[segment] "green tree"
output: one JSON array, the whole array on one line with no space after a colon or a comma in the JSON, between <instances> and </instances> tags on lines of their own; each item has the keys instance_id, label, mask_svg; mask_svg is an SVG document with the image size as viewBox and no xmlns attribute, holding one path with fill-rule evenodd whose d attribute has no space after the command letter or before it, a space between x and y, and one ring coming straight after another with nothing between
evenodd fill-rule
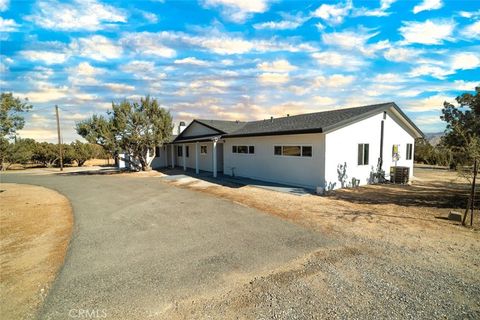
<instances>
[{"instance_id":1,"label":"green tree","mask_svg":"<svg viewBox=\"0 0 480 320\"><path fill-rule=\"evenodd\" d=\"M119 144L115 136L115 131L112 117L106 117L102 115L96 115L95 113L92 117L76 123L76 130L78 134L84 138L90 143L100 145L111 157L115 157L119 150L120 149Z\"/></svg>"},{"instance_id":2,"label":"green tree","mask_svg":"<svg viewBox=\"0 0 480 320\"><path fill-rule=\"evenodd\" d=\"M79 167L83 166L86 161L95 158L98 154L98 150L93 144L89 143L83 143L77 139L76 141L71 143L69 147L66 151L66 158L69 158L76 162Z\"/></svg>"},{"instance_id":3,"label":"green tree","mask_svg":"<svg viewBox=\"0 0 480 320\"><path fill-rule=\"evenodd\" d=\"M466 165L473 165L473 169L468 177L471 182L471 190L469 198L469 202L463 220L464 225L469 208L471 211L471 219L470 224L473 224L474 201L475 197L476 179L480 157L480 87L475 87L475 94L465 93L456 98L458 107L448 102L444 102L441 119L447 123L444 137L442 139L441 144L450 149L453 155L453 163L455 167L459 166L462 167Z\"/></svg>"},{"instance_id":4,"label":"green tree","mask_svg":"<svg viewBox=\"0 0 480 320\"><path fill-rule=\"evenodd\" d=\"M2 169L4 165L4 170L7 170L11 165L16 164L26 165L27 163L31 162L32 157L35 147L35 141L32 139L26 139L16 138L14 142L10 143L9 144L7 140L8 145L6 148L5 162L2 165Z\"/></svg>"},{"instance_id":5,"label":"green tree","mask_svg":"<svg viewBox=\"0 0 480 320\"><path fill-rule=\"evenodd\" d=\"M22 113L29 111L32 107L27 101L23 101L18 98L14 97L12 93L1 93L0 97L0 163L1 169L6 170L4 163L7 159L10 146L8 140L12 138L16 135L17 130L21 130L24 127L25 121Z\"/></svg>"},{"instance_id":6,"label":"green tree","mask_svg":"<svg viewBox=\"0 0 480 320\"><path fill-rule=\"evenodd\" d=\"M168 111L160 107L156 99L153 99L148 96L137 102L130 102L126 100L118 104L112 103L112 109L109 113L109 118L97 115L92 116L90 119L77 123L77 132L88 141L94 143L110 147L117 152L121 150L131 156L134 160L130 163L135 166L135 159L140 164L138 169L147 171L150 167L149 151L151 154L156 146L169 140L173 127L171 114Z\"/></svg>"},{"instance_id":7,"label":"green tree","mask_svg":"<svg viewBox=\"0 0 480 320\"><path fill-rule=\"evenodd\" d=\"M35 145L34 151L32 156L32 160L38 163L42 164L46 167L52 167L58 160L59 155L58 153L58 149L57 145L51 143L45 142L37 142Z\"/></svg>"},{"instance_id":8,"label":"green tree","mask_svg":"<svg viewBox=\"0 0 480 320\"><path fill-rule=\"evenodd\" d=\"M449 148L453 154L454 165L469 165L473 164L474 160L480 158L480 86L475 89L475 94L465 93L456 98L458 106L448 102L444 102L441 119L447 123L445 134L442 138L441 144Z\"/></svg>"}]
</instances>

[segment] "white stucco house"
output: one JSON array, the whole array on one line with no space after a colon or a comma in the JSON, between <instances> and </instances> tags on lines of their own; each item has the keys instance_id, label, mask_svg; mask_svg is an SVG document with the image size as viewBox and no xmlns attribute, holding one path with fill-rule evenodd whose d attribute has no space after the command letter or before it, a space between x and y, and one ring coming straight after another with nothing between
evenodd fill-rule
<instances>
[{"instance_id":1,"label":"white stucco house","mask_svg":"<svg viewBox=\"0 0 480 320\"><path fill-rule=\"evenodd\" d=\"M413 174L414 139L424 135L419 128L407 117L394 102L352 108L335 110L249 122L195 119L170 143L157 148L152 166L156 168L177 166L186 170L190 168L197 172L208 171L215 177L219 174L249 178L321 190L329 190L351 185L363 185L371 182L377 171L382 170L386 173L384 178L389 179L390 168L394 166L408 167L410 178Z\"/></svg>"}]
</instances>

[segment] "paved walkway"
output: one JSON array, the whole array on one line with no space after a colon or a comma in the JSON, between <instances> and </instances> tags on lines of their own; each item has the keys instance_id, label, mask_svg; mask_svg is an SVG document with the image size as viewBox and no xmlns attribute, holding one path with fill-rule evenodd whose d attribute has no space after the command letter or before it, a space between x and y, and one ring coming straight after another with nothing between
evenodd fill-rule
<instances>
[{"instance_id":1,"label":"paved walkway","mask_svg":"<svg viewBox=\"0 0 480 320\"><path fill-rule=\"evenodd\" d=\"M71 199L75 219L73 236L65 263L40 312L40 319L68 319L70 310L95 310L106 314L108 319L140 319L154 317L176 300L227 286L240 276L245 275L249 276L279 265L329 243L322 236L285 221L237 204L201 193L174 187L157 178L95 175L49 175L11 174L0 175L2 182L36 184L57 190Z\"/></svg>"}]
</instances>

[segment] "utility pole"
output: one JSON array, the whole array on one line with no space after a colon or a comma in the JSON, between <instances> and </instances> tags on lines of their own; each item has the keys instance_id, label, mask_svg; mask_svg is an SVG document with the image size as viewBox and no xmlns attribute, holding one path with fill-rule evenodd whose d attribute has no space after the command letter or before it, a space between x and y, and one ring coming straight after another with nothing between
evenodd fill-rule
<instances>
[{"instance_id":1,"label":"utility pole","mask_svg":"<svg viewBox=\"0 0 480 320\"><path fill-rule=\"evenodd\" d=\"M55 105L56 117L57 127L58 141L59 151L60 167L60 171L63 171L63 162L62 147L60 131L59 114L58 109L58 105Z\"/></svg>"}]
</instances>

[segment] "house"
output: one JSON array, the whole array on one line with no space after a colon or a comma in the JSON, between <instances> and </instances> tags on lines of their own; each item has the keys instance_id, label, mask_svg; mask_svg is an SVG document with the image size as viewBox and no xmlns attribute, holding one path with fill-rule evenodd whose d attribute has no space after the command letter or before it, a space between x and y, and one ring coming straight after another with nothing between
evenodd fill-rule
<instances>
[{"instance_id":1,"label":"house","mask_svg":"<svg viewBox=\"0 0 480 320\"><path fill-rule=\"evenodd\" d=\"M423 137L423 133L401 110L394 102L352 108L335 110L248 122L194 119L170 144L157 148L153 167L173 167L178 166L186 170L190 168L197 172L210 171L215 178L218 173L322 190L329 190L352 185L362 185L372 182L381 170L386 173L385 177L389 179L390 168L394 166L408 167L410 178L413 174L414 138Z\"/></svg>"}]
</instances>

